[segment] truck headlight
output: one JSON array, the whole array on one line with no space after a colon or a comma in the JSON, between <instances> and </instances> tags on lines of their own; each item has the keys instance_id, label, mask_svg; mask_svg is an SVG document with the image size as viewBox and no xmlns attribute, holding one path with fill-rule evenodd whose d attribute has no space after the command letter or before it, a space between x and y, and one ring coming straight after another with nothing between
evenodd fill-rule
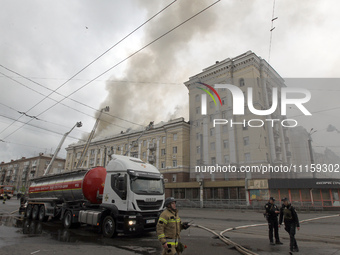
<instances>
[{"instance_id":1,"label":"truck headlight","mask_svg":"<svg viewBox=\"0 0 340 255\"><path fill-rule=\"evenodd\" d=\"M129 222L128 220L128 225L131 226L136 224L136 221L134 220L130 220Z\"/></svg>"}]
</instances>

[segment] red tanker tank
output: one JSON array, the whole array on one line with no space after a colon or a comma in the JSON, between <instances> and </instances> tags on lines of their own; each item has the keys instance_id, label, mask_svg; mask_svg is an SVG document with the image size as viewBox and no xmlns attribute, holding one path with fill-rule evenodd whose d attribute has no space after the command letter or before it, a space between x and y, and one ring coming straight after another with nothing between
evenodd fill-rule
<instances>
[{"instance_id":1,"label":"red tanker tank","mask_svg":"<svg viewBox=\"0 0 340 255\"><path fill-rule=\"evenodd\" d=\"M29 191L29 198L36 199L41 199L45 198L62 202L82 201L86 200L93 204L100 204L103 192L106 175L106 169L102 167L96 167L89 170L80 170L58 174L50 175L45 176L33 179Z\"/></svg>"}]
</instances>

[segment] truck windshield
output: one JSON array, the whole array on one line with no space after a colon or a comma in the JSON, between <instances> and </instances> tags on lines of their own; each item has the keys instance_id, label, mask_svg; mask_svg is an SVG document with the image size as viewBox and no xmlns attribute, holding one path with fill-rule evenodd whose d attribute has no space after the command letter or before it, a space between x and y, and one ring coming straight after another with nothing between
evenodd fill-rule
<instances>
[{"instance_id":1,"label":"truck windshield","mask_svg":"<svg viewBox=\"0 0 340 255\"><path fill-rule=\"evenodd\" d=\"M162 194L164 193L164 189L162 180L160 179L139 178L138 178L132 178L131 183L131 189L134 193L139 194Z\"/></svg>"}]
</instances>

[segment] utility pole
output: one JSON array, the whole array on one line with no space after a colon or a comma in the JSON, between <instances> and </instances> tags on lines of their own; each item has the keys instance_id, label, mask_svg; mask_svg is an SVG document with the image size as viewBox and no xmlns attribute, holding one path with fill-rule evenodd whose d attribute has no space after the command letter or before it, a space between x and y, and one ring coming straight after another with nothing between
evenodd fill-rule
<instances>
[{"instance_id":1,"label":"utility pole","mask_svg":"<svg viewBox=\"0 0 340 255\"><path fill-rule=\"evenodd\" d=\"M64 135L57 148L56 149L56 150L52 158L43 175L45 175L49 173L50 169L51 169L54 162L57 157L58 154L60 150L62 145L64 142L66 138L72 131L75 127L82 127L82 123L81 122L77 122L72 128L71 130L64 134Z\"/></svg>"},{"instance_id":2,"label":"utility pole","mask_svg":"<svg viewBox=\"0 0 340 255\"><path fill-rule=\"evenodd\" d=\"M81 156L77 164L76 168L80 168L83 162L85 155L87 152L91 141L95 133L95 131L97 127L101 116L103 112L103 111L108 112L109 110L109 106L104 107L106 108L101 109L100 113L91 132L87 142L83 149Z\"/></svg>"},{"instance_id":3,"label":"utility pole","mask_svg":"<svg viewBox=\"0 0 340 255\"><path fill-rule=\"evenodd\" d=\"M312 164L316 163L314 161L314 156L312 146L312 134L313 134L318 131L316 130L313 131L313 127L308 134L309 138L308 139L308 143L310 158L311 164ZM315 177L316 179L316 173L315 171L312 174L314 179Z\"/></svg>"}]
</instances>

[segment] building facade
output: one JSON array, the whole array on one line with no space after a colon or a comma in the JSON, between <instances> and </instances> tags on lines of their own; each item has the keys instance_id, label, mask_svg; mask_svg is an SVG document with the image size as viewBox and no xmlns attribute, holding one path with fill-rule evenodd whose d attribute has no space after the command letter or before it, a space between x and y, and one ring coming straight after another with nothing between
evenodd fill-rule
<instances>
[{"instance_id":1,"label":"building facade","mask_svg":"<svg viewBox=\"0 0 340 255\"><path fill-rule=\"evenodd\" d=\"M43 175L45 170L50 162L53 156L51 155L45 155L41 152L38 156L29 158L23 157L17 160L11 160L11 162L1 162L0 167L0 185L13 185L16 191L21 192L26 192L30 184L30 179L41 176ZM59 173L63 171L65 166L65 159L56 158L52 166L50 173Z\"/></svg>"},{"instance_id":2,"label":"building facade","mask_svg":"<svg viewBox=\"0 0 340 255\"><path fill-rule=\"evenodd\" d=\"M286 118L281 115L281 108L279 104L272 114L264 116L254 115L251 111L247 98L249 94L248 88L252 88L252 106L258 110L269 109L273 102L273 94L285 86L284 81L274 69L265 61L250 51L243 54L231 59L224 60L206 68L200 73L190 78L185 84L189 91L190 141L191 150L190 159L191 178L195 179L206 178L225 180L246 178L264 178L262 174L251 174L247 175L240 173L212 174L197 173L196 166L232 165L239 167L241 165L286 164L291 162L291 154L287 129L279 123ZM214 104L213 98L207 97L206 114L202 114L202 96L208 94L202 88L202 83L212 86L216 84L232 84L241 90L244 96L244 115L233 114L235 100L230 90L223 88L216 89L221 99L221 103ZM216 125L216 120L224 123ZM280 92L277 98L280 102ZM271 177L269 173L266 178Z\"/></svg>"},{"instance_id":3,"label":"building facade","mask_svg":"<svg viewBox=\"0 0 340 255\"><path fill-rule=\"evenodd\" d=\"M254 205L261 204L271 196L280 199L286 197L298 206L339 206L339 181L326 179L327 175L321 174L286 172L243 172L239 170L243 167L284 166L314 163L310 156L315 154L309 147L308 142L310 135L303 127L288 127L293 125L286 117L281 108L281 89L286 87L284 80L264 59L249 51L234 58L228 58L204 69L201 73L191 77L184 83L189 92L190 146L190 179L194 184L175 184L180 188L184 188L180 198L189 199L195 194L194 199L199 199L209 203L209 201L229 203L235 200L241 204ZM217 171L219 167L223 168L230 166L237 171ZM258 114L258 112L270 109L276 105L272 112L265 115ZM235 114L236 108L240 111ZM325 182L327 185L318 185ZM233 85L224 87L220 85Z\"/></svg>"},{"instance_id":4,"label":"building facade","mask_svg":"<svg viewBox=\"0 0 340 255\"><path fill-rule=\"evenodd\" d=\"M184 118L178 118L165 123L163 122L154 126L143 134L137 142L137 138L142 134L143 130L135 131L123 132L117 135L103 139L95 139L90 144L87 154L83 160L82 167L87 168L98 166L106 166L109 160L109 154L115 154L126 155L136 157L157 167L164 176L166 186L166 195L170 196L173 191L167 188L168 183L186 182L189 181L189 130L190 132L189 123L184 121ZM85 144L83 143L69 145L66 149L67 150L66 167L66 171L71 171L76 168L79 159Z\"/></svg>"}]
</instances>

